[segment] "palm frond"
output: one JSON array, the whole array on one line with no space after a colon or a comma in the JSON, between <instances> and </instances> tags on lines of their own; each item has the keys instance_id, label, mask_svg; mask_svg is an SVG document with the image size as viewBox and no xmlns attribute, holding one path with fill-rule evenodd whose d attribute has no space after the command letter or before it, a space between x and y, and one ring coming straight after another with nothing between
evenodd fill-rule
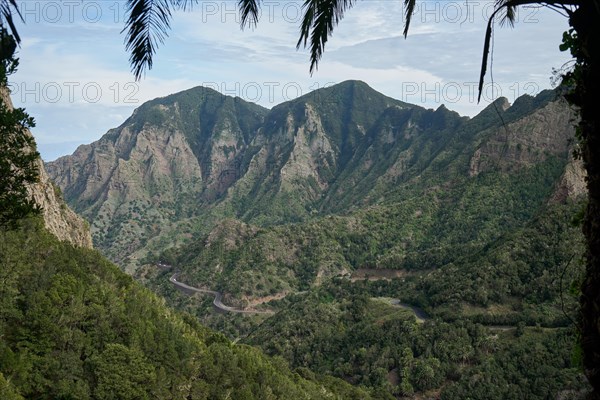
<instances>
[{"instance_id":1,"label":"palm frond","mask_svg":"<svg viewBox=\"0 0 600 400\"><path fill-rule=\"evenodd\" d=\"M5 21L8 25L10 29L11 33L15 40L18 45L22 41L18 33L18 31L14 23L13 15L17 15L23 23L24 22L23 18L18 7L17 0L0 0L0 16L3 22Z\"/></svg>"},{"instance_id":2,"label":"palm frond","mask_svg":"<svg viewBox=\"0 0 600 400\"><path fill-rule=\"evenodd\" d=\"M170 29L171 11L171 7L177 7L177 1L169 0L128 0L127 6L128 16L126 25L123 31L127 30L126 39L126 50L130 52L130 61L135 78L139 81L146 68L151 69L153 63L152 59L157 49L158 45L163 43L169 29Z\"/></svg>"},{"instance_id":3,"label":"palm frond","mask_svg":"<svg viewBox=\"0 0 600 400\"><path fill-rule=\"evenodd\" d=\"M178 9L185 11L191 10L193 9L193 5L198 4L198 0L172 0L172 2L175 8Z\"/></svg>"},{"instance_id":4,"label":"palm frond","mask_svg":"<svg viewBox=\"0 0 600 400\"><path fill-rule=\"evenodd\" d=\"M240 11L241 19L241 25L242 29L247 26L253 27L257 25L259 16L260 6L260 0L238 0L238 6Z\"/></svg>"},{"instance_id":5,"label":"palm frond","mask_svg":"<svg viewBox=\"0 0 600 400\"><path fill-rule=\"evenodd\" d=\"M478 103L480 102L483 90L485 76L487 72L487 68L491 44L493 29L493 24L497 14L504 11L505 13L500 23L505 23L507 22L513 25L515 20L515 12L517 6L531 3L532 0L496 0L496 5L494 11L491 15L488 20L484 42L484 46L482 60L482 64L480 72L480 78L478 88Z\"/></svg>"},{"instance_id":6,"label":"palm frond","mask_svg":"<svg viewBox=\"0 0 600 400\"><path fill-rule=\"evenodd\" d=\"M343 18L345 11L353 6L353 0L306 0L303 6L304 13L301 25L301 32L300 37L297 43L297 49L302 46L306 47L310 37L310 59L311 61L310 70L311 75L317 68L318 62L321 58L324 51L325 45L334 28Z\"/></svg>"},{"instance_id":7,"label":"palm frond","mask_svg":"<svg viewBox=\"0 0 600 400\"><path fill-rule=\"evenodd\" d=\"M478 89L478 103L480 102L482 94L485 76L487 71L488 60L490 49L491 40L493 29L493 19L495 16L496 12L494 12L488 21L484 42L484 47L482 59L482 64L480 73L480 77Z\"/></svg>"},{"instance_id":8,"label":"palm frond","mask_svg":"<svg viewBox=\"0 0 600 400\"><path fill-rule=\"evenodd\" d=\"M416 4L416 0L404 0L405 10L405 24L403 33L405 38L407 37L412 17L414 13L415 6Z\"/></svg>"},{"instance_id":9,"label":"palm frond","mask_svg":"<svg viewBox=\"0 0 600 400\"><path fill-rule=\"evenodd\" d=\"M512 0L496 0L495 10L504 10L503 14L500 20L500 25L503 26L509 24L513 27L516 17L516 6L512 4Z\"/></svg>"}]
</instances>

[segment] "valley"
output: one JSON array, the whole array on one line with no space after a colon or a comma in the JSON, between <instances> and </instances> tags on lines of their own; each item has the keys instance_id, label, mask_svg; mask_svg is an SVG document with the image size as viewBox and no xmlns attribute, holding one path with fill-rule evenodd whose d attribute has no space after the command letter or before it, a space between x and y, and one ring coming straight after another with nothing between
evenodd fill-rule
<instances>
[{"instance_id":1,"label":"valley","mask_svg":"<svg viewBox=\"0 0 600 400\"><path fill-rule=\"evenodd\" d=\"M380 399L417 398L465 399L550 398L586 392L577 361L573 324L577 311L577 285L583 273L583 239L579 222L585 202L585 180L580 161L573 157L573 112L552 90L518 98L512 105L502 97L470 119L443 106L433 110L395 100L373 90L363 81L347 81L275 106L270 110L201 86L142 104L125 122L96 141L45 166L71 206L89 221L96 248L175 308L191 315L235 343L257 347L270 356L279 357L303 378L336 377Z\"/></svg>"}]
</instances>

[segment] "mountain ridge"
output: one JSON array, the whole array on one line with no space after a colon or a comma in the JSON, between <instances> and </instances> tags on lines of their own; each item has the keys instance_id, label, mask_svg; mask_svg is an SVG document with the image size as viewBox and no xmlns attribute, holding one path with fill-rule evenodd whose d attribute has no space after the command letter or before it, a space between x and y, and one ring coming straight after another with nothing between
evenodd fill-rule
<instances>
[{"instance_id":1,"label":"mountain ridge","mask_svg":"<svg viewBox=\"0 0 600 400\"><path fill-rule=\"evenodd\" d=\"M578 282L584 266L577 260L584 248L580 227L572 222L585 202L585 184L580 161L573 159L573 111L550 91L517 99L512 106L502 97L470 119L441 106L434 110L410 105L379 95L362 82L346 82L266 111L208 92L206 113L194 105L194 91L188 93L194 113L183 113L176 95L149 105L103 140L48 168L62 180L71 201L92 219L98 246L129 272L175 306L188 311L230 337L261 347L268 353L286 358L300 376L329 374L372 390L383 398L440 396L447 399L553 397L582 390L579 370L570 356L570 319L576 314L577 297L565 294L568 282ZM241 317L212 313L212 298L181 295L168 281L174 275L188 285L221 293L225 303L237 309L271 310L276 313ZM400 302L422 308L432 319L421 324L396 304ZM78 193L92 193L96 195L79 198Z\"/></svg>"},{"instance_id":2,"label":"mountain ridge","mask_svg":"<svg viewBox=\"0 0 600 400\"><path fill-rule=\"evenodd\" d=\"M220 218L237 218L260 226L305 221L316 215L347 212L401 194L408 187L434 184L457 174L475 176L485 170L518 161L525 167L543 159L545 150L566 160L571 112L548 91L520 98L510 107L506 99L498 99L473 118L463 117L441 106L433 110L395 100L377 92L361 81L346 81L334 86L320 89L276 106L269 110L206 88L198 87L144 103L122 124L91 145L81 146L74 154L46 164L50 174L65 193L66 199L91 222L96 245L113 260L132 270L148 254L209 231ZM558 145L553 148L548 140L527 141L521 137L536 137L552 131ZM521 136L517 133L532 124L544 126Z\"/></svg>"}]
</instances>

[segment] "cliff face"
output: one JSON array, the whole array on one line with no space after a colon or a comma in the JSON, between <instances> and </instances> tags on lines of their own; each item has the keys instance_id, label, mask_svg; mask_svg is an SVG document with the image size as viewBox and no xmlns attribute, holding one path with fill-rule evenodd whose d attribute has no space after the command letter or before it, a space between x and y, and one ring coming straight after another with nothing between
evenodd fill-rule
<instances>
[{"instance_id":1,"label":"cliff face","mask_svg":"<svg viewBox=\"0 0 600 400\"><path fill-rule=\"evenodd\" d=\"M156 233L176 215L185 218L194 202L194 195L200 190L202 181L200 167L187 143L177 130L165 138L158 135L156 130L148 128L134 134L125 126L117 141L103 140L96 146L81 146L70 160L63 159L48 165L48 169L60 187L64 188L67 200L78 195L79 201L73 205L85 217L92 221L92 231L96 237L96 243L106 250L106 245L113 245L121 252L129 252L143 244L146 239ZM55 166L62 161L61 168Z\"/></svg>"},{"instance_id":2,"label":"cliff face","mask_svg":"<svg viewBox=\"0 0 600 400\"><path fill-rule=\"evenodd\" d=\"M551 156L563 156L569 152L570 143L573 139L573 122L574 114L567 105L565 101L552 101L534 110L522 118L508 122L502 126L492 129L471 158L470 169L470 176L475 176L484 171L494 169L506 171L514 170L536 164Z\"/></svg>"},{"instance_id":3,"label":"cliff face","mask_svg":"<svg viewBox=\"0 0 600 400\"><path fill-rule=\"evenodd\" d=\"M130 118L119 127L110 131L95 143L79 147L72 156L64 157L46 165L50 174L64 191L65 197L79 213L90 221L95 243L107 256L123 265L122 261L144 246L155 237L176 230L173 239L190 230L190 225L178 226L222 199L228 190L239 178L249 144L267 110L253 104L222 95L209 89L197 88L176 95L154 100L139 107Z\"/></svg>"},{"instance_id":4,"label":"cliff face","mask_svg":"<svg viewBox=\"0 0 600 400\"><path fill-rule=\"evenodd\" d=\"M572 159L566 167L563 175L557 185L554 193L550 201L561 203L564 202L568 199L576 199L587 195L586 174L583 163L580 159Z\"/></svg>"},{"instance_id":5,"label":"cliff face","mask_svg":"<svg viewBox=\"0 0 600 400\"><path fill-rule=\"evenodd\" d=\"M67 241L79 247L92 248L92 238L88 223L71 210L62 197L60 193L60 189L53 183L45 169L41 158L38 163L40 181L32 186L28 189L32 197L43 209L43 216L46 228L57 237L60 241Z\"/></svg>"},{"instance_id":6,"label":"cliff face","mask_svg":"<svg viewBox=\"0 0 600 400\"><path fill-rule=\"evenodd\" d=\"M234 218L262 226L302 221L320 214L345 213L385 201L396 201L409 192L453 184L458 179L475 179L490 172L517 173L549 160L557 160L565 167L569 162L572 113L566 105L556 101L548 91L536 97L524 96L511 105L503 98L472 119L462 117L443 106L433 111L383 96L362 82L348 81L279 105L271 110L200 87L145 103L119 127L111 130L98 141L78 148L74 154L47 164L49 174L65 193L66 200L90 222L95 245L114 261L129 269L150 252L157 252L208 231L222 218ZM562 186L557 184L558 199L579 195L582 184L577 165L571 163Z\"/></svg>"},{"instance_id":7,"label":"cliff face","mask_svg":"<svg viewBox=\"0 0 600 400\"><path fill-rule=\"evenodd\" d=\"M50 177L46 171L42 160L38 158L37 165L39 172L39 182L28 187L28 191L37 204L42 207L42 214L46 228L60 240L70 242L76 246L90 248L92 247L92 239L88 224L74 212L69 207L63 199L60 193L60 189L54 185ZM9 107L13 107L8 90L5 86L0 89L0 95L5 103ZM31 135L30 131L26 132Z\"/></svg>"}]
</instances>

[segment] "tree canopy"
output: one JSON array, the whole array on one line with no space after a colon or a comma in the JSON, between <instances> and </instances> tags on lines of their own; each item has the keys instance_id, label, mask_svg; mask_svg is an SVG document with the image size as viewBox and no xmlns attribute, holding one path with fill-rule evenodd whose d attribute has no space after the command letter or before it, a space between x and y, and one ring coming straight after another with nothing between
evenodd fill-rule
<instances>
[{"instance_id":1,"label":"tree canopy","mask_svg":"<svg viewBox=\"0 0 600 400\"><path fill-rule=\"evenodd\" d=\"M38 178L37 161L39 154L36 149L33 137L29 134L28 129L34 126L34 120L22 109L13 109L9 103L7 83L7 76L14 72L18 64L18 60L14 58L14 52L16 48L16 40L5 29L0 27L0 226L7 224L13 224L19 219L29 214L38 212L39 208L31 198L27 190L27 185L36 182ZM4 12L1 5L0 12Z\"/></svg>"}]
</instances>

